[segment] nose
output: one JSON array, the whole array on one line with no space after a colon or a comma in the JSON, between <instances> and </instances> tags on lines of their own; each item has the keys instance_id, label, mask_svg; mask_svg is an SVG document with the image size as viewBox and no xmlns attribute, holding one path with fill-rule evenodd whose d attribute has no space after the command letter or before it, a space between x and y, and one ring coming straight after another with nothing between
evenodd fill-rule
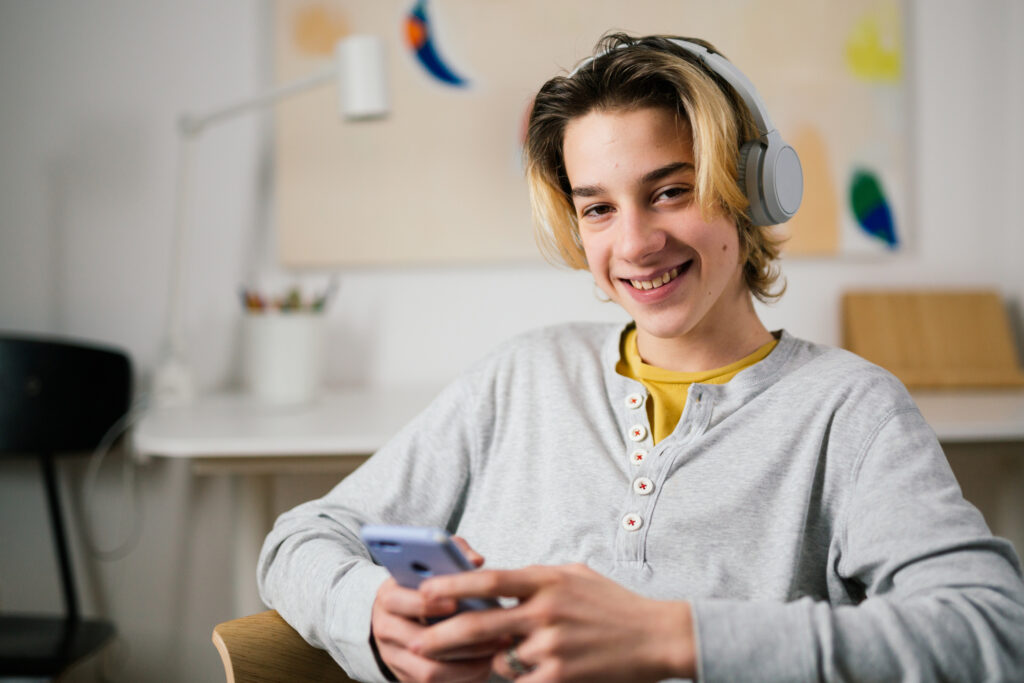
<instances>
[{"instance_id":1,"label":"nose","mask_svg":"<svg viewBox=\"0 0 1024 683\"><path fill-rule=\"evenodd\" d=\"M643 263L659 252L666 246L667 238L666 233L648 213L640 209L620 209L619 232L617 243L618 256L627 261L635 263Z\"/></svg>"}]
</instances>

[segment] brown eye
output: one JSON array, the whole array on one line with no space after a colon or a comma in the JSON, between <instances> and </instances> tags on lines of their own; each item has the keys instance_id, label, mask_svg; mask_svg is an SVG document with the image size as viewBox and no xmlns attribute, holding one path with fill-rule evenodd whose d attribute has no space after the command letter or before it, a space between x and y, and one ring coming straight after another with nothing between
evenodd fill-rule
<instances>
[{"instance_id":1,"label":"brown eye","mask_svg":"<svg viewBox=\"0 0 1024 683\"><path fill-rule=\"evenodd\" d=\"M608 205L602 204L590 206L582 210L582 216L597 217L605 215L611 212L612 208Z\"/></svg>"},{"instance_id":2,"label":"brown eye","mask_svg":"<svg viewBox=\"0 0 1024 683\"><path fill-rule=\"evenodd\" d=\"M670 200L686 196L690 191L690 187L680 186L672 186L661 191L656 195L655 200L663 199Z\"/></svg>"}]
</instances>

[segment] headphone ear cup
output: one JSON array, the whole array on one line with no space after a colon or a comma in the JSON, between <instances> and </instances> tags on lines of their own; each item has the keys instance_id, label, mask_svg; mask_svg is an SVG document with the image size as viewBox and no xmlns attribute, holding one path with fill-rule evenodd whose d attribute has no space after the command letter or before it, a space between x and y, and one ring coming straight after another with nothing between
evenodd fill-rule
<instances>
[{"instance_id":1,"label":"headphone ear cup","mask_svg":"<svg viewBox=\"0 0 1024 683\"><path fill-rule=\"evenodd\" d=\"M763 166L765 147L759 140L753 140L745 143L740 147L738 177L738 181L748 200L748 214L751 221L754 225L768 225L772 224L764 199L763 176Z\"/></svg>"},{"instance_id":2,"label":"headphone ear cup","mask_svg":"<svg viewBox=\"0 0 1024 683\"><path fill-rule=\"evenodd\" d=\"M802 201L803 187L803 176L801 163L795 149L780 139L770 141L761 165L762 181L762 196L767 214L772 224L787 222L797 211Z\"/></svg>"},{"instance_id":3,"label":"headphone ear cup","mask_svg":"<svg viewBox=\"0 0 1024 683\"><path fill-rule=\"evenodd\" d=\"M774 132L769 135L768 144L760 140L749 141L741 147L738 180L749 201L748 215L754 225L776 225L786 222L795 214L801 203L803 186L802 168L797 154L793 148L784 142Z\"/></svg>"}]
</instances>

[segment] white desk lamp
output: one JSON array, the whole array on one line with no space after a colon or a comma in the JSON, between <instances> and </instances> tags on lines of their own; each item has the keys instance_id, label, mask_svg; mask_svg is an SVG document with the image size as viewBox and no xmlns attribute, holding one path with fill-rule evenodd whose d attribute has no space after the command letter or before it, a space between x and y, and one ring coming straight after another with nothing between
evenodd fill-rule
<instances>
[{"instance_id":1,"label":"white desk lamp","mask_svg":"<svg viewBox=\"0 0 1024 683\"><path fill-rule=\"evenodd\" d=\"M379 37L368 35L354 35L343 39L336 45L333 63L322 71L295 82L280 86L200 115L186 114L180 116L178 129L179 151L174 212L172 258L167 319L167 336L161 362L154 376L153 392L155 401L162 405L190 403L195 394L195 382L186 357L181 284L183 279L184 255L189 224L187 216L191 164L194 145L203 131L208 127L250 111L266 108L283 99L315 87L336 81L338 85L340 114L346 119L354 121L374 119L385 116L389 109L383 41Z\"/></svg>"}]
</instances>

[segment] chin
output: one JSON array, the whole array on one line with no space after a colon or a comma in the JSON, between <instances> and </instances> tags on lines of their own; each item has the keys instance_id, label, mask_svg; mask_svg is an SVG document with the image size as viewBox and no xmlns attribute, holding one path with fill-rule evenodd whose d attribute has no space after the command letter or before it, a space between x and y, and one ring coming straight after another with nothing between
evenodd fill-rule
<instances>
[{"instance_id":1,"label":"chin","mask_svg":"<svg viewBox=\"0 0 1024 683\"><path fill-rule=\"evenodd\" d=\"M690 320L653 320L647 319L647 316L633 317L639 332L641 330L646 334L659 339L671 339L684 337L694 329L695 325Z\"/></svg>"}]
</instances>

